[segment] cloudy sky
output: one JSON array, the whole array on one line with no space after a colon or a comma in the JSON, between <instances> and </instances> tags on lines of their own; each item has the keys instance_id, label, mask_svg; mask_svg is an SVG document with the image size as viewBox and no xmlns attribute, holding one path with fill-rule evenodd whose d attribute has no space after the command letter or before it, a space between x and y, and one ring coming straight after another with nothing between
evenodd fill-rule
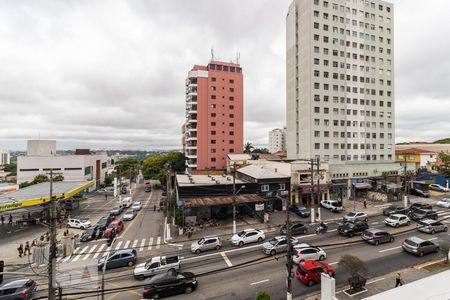
<instances>
[{"instance_id":1,"label":"cloudy sky","mask_svg":"<svg viewBox=\"0 0 450 300\"><path fill-rule=\"evenodd\" d=\"M75 147L141 149L180 148L180 130L184 117L184 83L187 72L195 64L208 64L212 46L217 57L226 61L234 59L238 51L245 78L245 140L258 144L266 144L268 130L285 125L285 18L290 0L219 0L65 1L10 1L0 0L0 149L25 149L25 139L38 138L57 139L59 148L70 149ZM397 125L397 141L414 140L432 140L450 136L450 25L450 0L424 0L395 0L395 30Z\"/></svg>"}]
</instances>

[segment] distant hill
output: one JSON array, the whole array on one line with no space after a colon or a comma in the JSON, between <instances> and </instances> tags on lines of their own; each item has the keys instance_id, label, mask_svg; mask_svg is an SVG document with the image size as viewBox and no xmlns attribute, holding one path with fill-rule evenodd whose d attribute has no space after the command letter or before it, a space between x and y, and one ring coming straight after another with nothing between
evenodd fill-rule
<instances>
[{"instance_id":1,"label":"distant hill","mask_svg":"<svg viewBox=\"0 0 450 300\"><path fill-rule=\"evenodd\" d=\"M444 138L446 139L442 139L432 142L435 144L450 144L450 138Z\"/></svg>"}]
</instances>

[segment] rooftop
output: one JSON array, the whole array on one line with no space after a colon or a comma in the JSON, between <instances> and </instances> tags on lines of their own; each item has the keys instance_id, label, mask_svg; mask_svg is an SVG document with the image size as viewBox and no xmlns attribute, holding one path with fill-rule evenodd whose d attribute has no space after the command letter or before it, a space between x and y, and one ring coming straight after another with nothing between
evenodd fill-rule
<instances>
[{"instance_id":1,"label":"rooftop","mask_svg":"<svg viewBox=\"0 0 450 300\"><path fill-rule=\"evenodd\" d=\"M238 169L237 172L241 173L254 178L259 179L265 179L284 178L290 178L290 176L288 175L277 172L270 170L258 165L248 165L248 166Z\"/></svg>"},{"instance_id":2,"label":"rooftop","mask_svg":"<svg viewBox=\"0 0 450 300\"><path fill-rule=\"evenodd\" d=\"M233 177L229 175L199 175L181 174L177 174L176 177L178 185L182 187L189 186L215 185L229 185L233 184ZM242 184L246 182L244 182L236 178L236 184Z\"/></svg>"}]
</instances>

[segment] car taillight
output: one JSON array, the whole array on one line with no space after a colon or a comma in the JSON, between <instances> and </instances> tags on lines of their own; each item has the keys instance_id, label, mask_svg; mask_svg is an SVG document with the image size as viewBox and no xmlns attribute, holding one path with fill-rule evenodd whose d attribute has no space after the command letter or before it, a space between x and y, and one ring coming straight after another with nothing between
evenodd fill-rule
<instances>
[{"instance_id":1,"label":"car taillight","mask_svg":"<svg viewBox=\"0 0 450 300\"><path fill-rule=\"evenodd\" d=\"M23 290L19 293L22 295L28 295L28 290Z\"/></svg>"},{"instance_id":2,"label":"car taillight","mask_svg":"<svg viewBox=\"0 0 450 300\"><path fill-rule=\"evenodd\" d=\"M296 253L296 257L300 257L299 253L297 251Z\"/></svg>"},{"instance_id":3,"label":"car taillight","mask_svg":"<svg viewBox=\"0 0 450 300\"><path fill-rule=\"evenodd\" d=\"M149 288L144 287L144 293L147 293L151 290Z\"/></svg>"},{"instance_id":4,"label":"car taillight","mask_svg":"<svg viewBox=\"0 0 450 300\"><path fill-rule=\"evenodd\" d=\"M416 250L417 252L421 252L421 248L418 246L417 245Z\"/></svg>"},{"instance_id":5,"label":"car taillight","mask_svg":"<svg viewBox=\"0 0 450 300\"><path fill-rule=\"evenodd\" d=\"M373 232L372 236L372 239L375 239L375 234Z\"/></svg>"}]
</instances>

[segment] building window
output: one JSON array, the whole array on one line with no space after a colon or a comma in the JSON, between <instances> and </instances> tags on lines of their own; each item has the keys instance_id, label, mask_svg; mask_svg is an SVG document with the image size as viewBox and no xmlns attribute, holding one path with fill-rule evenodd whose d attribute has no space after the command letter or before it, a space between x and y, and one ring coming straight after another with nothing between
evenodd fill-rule
<instances>
[{"instance_id":1,"label":"building window","mask_svg":"<svg viewBox=\"0 0 450 300\"><path fill-rule=\"evenodd\" d=\"M234 101L234 97L229 97L230 102L231 101Z\"/></svg>"},{"instance_id":2,"label":"building window","mask_svg":"<svg viewBox=\"0 0 450 300\"><path fill-rule=\"evenodd\" d=\"M214 158L211 158L211 162L216 162L216 158L212 157Z\"/></svg>"},{"instance_id":3,"label":"building window","mask_svg":"<svg viewBox=\"0 0 450 300\"><path fill-rule=\"evenodd\" d=\"M234 153L234 149L229 149L229 153Z\"/></svg>"},{"instance_id":4,"label":"building window","mask_svg":"<svg viewBox=\"0 0 450 300\"><path fill-rule=\"evenodd\" d=\"M215 148L211 148L211 153L216 153L216 149Z\"/></svg>"},{"instance_id":5,"label":"building window","mask_svg":"<svg viewBox=\"0 0 450 300\"><path fill-rule=\"evenodd\" d=\"M20 169L21 172L35 171L39 171L39 169Z\"/></svg>"},{"instance_id":6,"label":"building window","mask_svg":"<svg viewBox=\"0 0 450 300\"><path fill-rule=\"evenodd\" d=\"M320 143L316 143L314 144L315 148L316 149L320 149Z\"/></svg>"},{"instance_id":7,"label":"building window","mask_svg":"<svg viewBox=\"0 0 450 300\"><path fill-rule=\"evenodd\" d=\"M233 81L235 80L231 79L230 78L229 83L233 84L235 82Z\"/></svg>"},{"instance_id":8,"label":"building window","mask_svg":"<svg viewBox=\"0 0 450 300\"><path fill-rule=\"evenodd\" d=\"M211 140L211 144L216 144L216 140Z\"/></svg>"},{"instance_id":9,"label":"building window","mask_svg":"<svg viewBox=\"0 0 450 300\"><path fill-rule=\"evenodd\" d=\"M211 135L216 135L216 131L211 131Z\"/></svg>"},{"instance_id":10,"label":"building window","mask_svg":"<svg viewBox=\"0 0 450 300\"><path fill-rule=\"evenodd\" d=\"M229 108L231 110L233 110L234 109L234 105L230 105Z\"/></svg>"},{"instance_id":11,"label":"building window","mask_svg":"<svg viewBox=\"0 0 450 300\"><path fill-rule=\"evenodd\" d=\"M269 185L261 185L261 191L264 192L268 192L269 190Z\"/></svg>"},{"instance_id":12,"label":"building window","mask_svg":"<svg viewBox=\"0 0 450 300\"><path fill-rule=\"evenodd\" d=\"M320 108L318 107L314 107L314 112L316 113L320 113Z\"/></svg>"},{"instance_id":13,"label":"building window","mask_svg":"<svg viewBox=\"0 0 450 300\"><path fill-rule=\"evenodd\" d=\"M211 122L211 126L216 126L216 122Z\"/></svg>"},{"instance_id":14,"label":"building window","mask_svg":"<svg viewBox=\"0 0 450 300\"><path fill-rule=\"evenodd\" d=\"M279 184L279 190L284 191L285 189L285 184Z\"/></svg>"},{"instance_id":15,"label":"building window","mask_svg":"<svg viewBox=\"0 0 450 300\"><path fill-rule=\"evenodd\" d=\"M107 162L103 162L102 165L102 169L108 168L107 167Z\"/></svg>"},{"instance_id":16,"label":"building window","mask_svg":"<svg viewBox=\"0 0 450 300\"><path fill-rule=\"evenodd\" d=\"M229 114L230 119L231 118L234 118L234 114Z\"/></svg>"},{"instance_id":17,"label":"building window","mask_svg":"<svg viewBox=\"0 0 450 300\"><path fill-rule=\"evenodd\" d=\"M211 113L211 117L216 117L216 113Z\"/></svg>"},{"instance_id":18,"label":"building window","mask_svg":"<svg viewBox=\"0 0 450 300\"><path fill-rule=\"evenodd\" d=\"M234 123L232 122L230 122L229 125L230 127L234 127Z\"/></svg>"},{"instance_id":19,"label":"building window","mask_svg":"<svg viewBox=\"0 0 450 300\"><path fill-rule=\"evenodd\" d=\"M230 136L234 136L234 131L230 131L229 134Z\"/></svg>"},{"instance_id":20,"label":"building window","mask_svg":"<svg viewBox=\"0 0 450 300\"><path fill-rule=\"evenodd\" d=\"M234 144L234 140L229 140L229 144Z\"/></svg>"},{"instance_id":21,"label":"building window","mask_svg":"<svg viewBox=\"0 0 450 300\"><path fill-rule=\"evenodd\" d=\"M231 92L234 92L234 88L229 88L230 93Z\"/></svg>"},{"instance_id":22,"label":"building window","mask_svg":"<svg viewBox=\"0 0 450 300\"><path fill-rule=\"evenodd\" d=\"M82 168L80 167L78 168L64 168L65 171L76 170L82 170Z\"/></svg>"},{"instance_id":23,"label":"building window","mask_svg":"<svg viewBox=\"0 0 450 300\"><path fill-rule=\"evenodd\" d=\"M213 76L211 79L212 82L215 82L216 80L215 76L214 78Z\"/></svg>"},{"instance_id":24,"label":"building window","mask_svg":"<svg viewBox=\"0 0 450 300\"><path fill-rule=\"evenodd\" d=\"M216 99L216 95L211 95L211 99Z\"/></svg>"},{"instance_id":25,"label":"building window","mask_svg":"<svg viewBox=\"0 0 450 300\"><path fill-rule=\"evenodd\" d=\"M91 170L92 166L87 166L89 167L85 167L85 173L84 171L85 175L87 175L91 174Z\"/></svg>"}]
</instances>

